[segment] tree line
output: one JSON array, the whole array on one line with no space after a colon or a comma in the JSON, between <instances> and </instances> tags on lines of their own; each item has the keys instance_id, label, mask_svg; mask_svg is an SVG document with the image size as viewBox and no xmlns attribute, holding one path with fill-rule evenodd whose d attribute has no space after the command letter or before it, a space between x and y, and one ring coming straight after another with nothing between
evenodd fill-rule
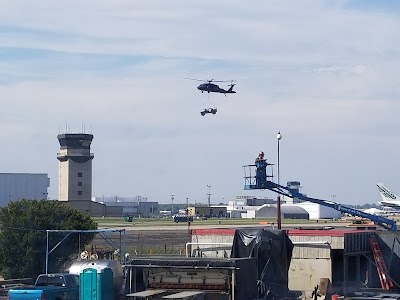
<instances>
[{"instance_id":1,"label":"tree line","mask_svg":"<svg viewBox=\"0 0 400 300\"><path fill-rule=\"evenodd\" d=\"M45 272L46 260L47 234L46 230L92 230L97 229L97 223L88 215L80 213L78 210L68 207L57 201L35 200L22 199L22 200L10 202L6 207L0 208L0 273L5 279L18 278L35 278L40 274ZM94 237L94 233L86 234L82 234L72 233L48 256L48 272L59 272L65 264L73 258L81 248L90 243ZM52 232L49 236L49 251L55 247L68 233Z\"/></svg>"}]
</instances>

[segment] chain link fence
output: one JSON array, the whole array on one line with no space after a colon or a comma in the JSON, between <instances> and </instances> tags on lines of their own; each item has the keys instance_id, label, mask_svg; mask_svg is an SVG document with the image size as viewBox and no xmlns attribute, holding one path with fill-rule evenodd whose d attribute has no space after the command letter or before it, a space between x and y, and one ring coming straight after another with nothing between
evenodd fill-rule
<instances>
[{"instance_id":1,"label":"chain link fence","mask_svg":"<svg viewBox=\"0 0 400 300\"><path fill-rule=\"evenodd\" d=\"M186 256L185 245L189 240L189 235L187 231L183 230L126 230L124 235L122 235L121 244L126 246L126 253L129 253L129 257L136 256L157 256L161 255L178 256ZM115 248L119 248L120 242L120 238L119 233L111 233L107 235L107 239L105 239L101 236L96 235L89 247L91 252L98 253L99 257L113 259L115 255L119 255Z\"/></svg>"}]
</instances>

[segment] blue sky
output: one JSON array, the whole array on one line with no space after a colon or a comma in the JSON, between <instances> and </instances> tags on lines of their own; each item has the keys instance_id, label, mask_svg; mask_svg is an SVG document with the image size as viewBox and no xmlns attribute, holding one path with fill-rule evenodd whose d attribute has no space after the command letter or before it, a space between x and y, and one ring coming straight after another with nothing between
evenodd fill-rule
<instances>
[{"instance_id":1,"label":"blue sky","mask_svg":"<svg viewBox=\"0 0 400 300\"><path fill-rule=\"evenodd\" d=\"M344 203L373 203L380 200L375 183L382 182L400 194L398 179L400 138L399 105L400 88L398 72L400 65L400 5L396 1L255 1L250 5L242 1L112 1L0 1L0 91L2 107L0 123L3 154L0 158L2 172L48 173L51 179L50 198L57 198L58 164L56 157L59 148L57 134L64 131L67 123L71 132L81 132L83 123L87 131L94 134L93 196L144 196L153 201L166 202L175 194L175 201L184 203L187 199L206 202L209 184L214 201L231 199L237 195L276 196L268 191L253 192L243 191L243 165L252 163L261 149L271 163L277 163L277 131L282 131L280 162L281 182L300 180L304 193L317 198L332 199ZM230 80L235 78L237 95L202 94L196 89L197 83L186 78ZM200 111L207 107L218 107L217 115L201 116Z\"/></svg>"}]
</instances>

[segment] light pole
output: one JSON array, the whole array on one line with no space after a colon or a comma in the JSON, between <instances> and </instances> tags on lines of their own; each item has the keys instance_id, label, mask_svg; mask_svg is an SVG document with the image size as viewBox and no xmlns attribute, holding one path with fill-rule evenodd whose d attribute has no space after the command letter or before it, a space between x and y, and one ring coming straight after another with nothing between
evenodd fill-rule
<instances>
[{"instance_id":1,"label":"light pole","mask_svg":"<svg viewBox=\"0 0 400 300\"><path fill-rule=\"evenodd\" d=\"M187 223L188 228L187 226L188 234L188 239L189 243L191 241L190 234L190 224L189 209L189 199L187 196L186 201L187 207L186 211Z\"/></svg>"},{"instance_id":2,"label":"light pole","mask_svg":"<svg viewBox=\"0 0 400 300\"><path fill-rule=\"evenodd\" d=\"M173 206L174 196L176 195L172 194L171 195L171 215L173 215L174 211Z\"/></svg>"},{"instance_id":3,"label":"light pole","mask_svg":"<svg viewBox=\"0 0 400 300\"><path fill-rule=\"evenodd\" d=\"M213 185L207 185L208 189L208 195L207 193L208 197L208 207L212 206L211 205L210 200L211 202L211 195L210 190L212 186Z\"/></svg>"},{"instance_id":4,"label":"light pole","mask_svg":"<svg viewBox=\"0 0 400 300\"><path fill-rule=\"evenodd\" d=\"M280 185L280 141L282 138L280 131L278 131L277 138L277 159L278 157L277 163L278 181L278 185ZM279 194L278 193L277 200L277 217L278 229L281 229L281 199Z\"/></svg>"}]
</instances>

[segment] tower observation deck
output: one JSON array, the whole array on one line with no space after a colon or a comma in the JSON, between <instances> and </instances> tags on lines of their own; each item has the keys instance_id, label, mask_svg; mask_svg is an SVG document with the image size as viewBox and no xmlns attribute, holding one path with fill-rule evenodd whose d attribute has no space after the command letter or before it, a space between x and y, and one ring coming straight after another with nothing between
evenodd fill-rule
<instances>
[{"instance_id":1,"label":"tower observation deck","mask_svg":"<svg viewBox=\"0 0 400 300\"><path fill-rule=\"evenodd\" d=\"M58 201L72 201L76 200L81 201L86 200L91 202L92 190L92 161L95 155L89 151L93 138L93 134L60 134L57 136L60 146L60 150L57 154L57 158L59 161L59 186Z\"/></svg>"}]
</instances>

